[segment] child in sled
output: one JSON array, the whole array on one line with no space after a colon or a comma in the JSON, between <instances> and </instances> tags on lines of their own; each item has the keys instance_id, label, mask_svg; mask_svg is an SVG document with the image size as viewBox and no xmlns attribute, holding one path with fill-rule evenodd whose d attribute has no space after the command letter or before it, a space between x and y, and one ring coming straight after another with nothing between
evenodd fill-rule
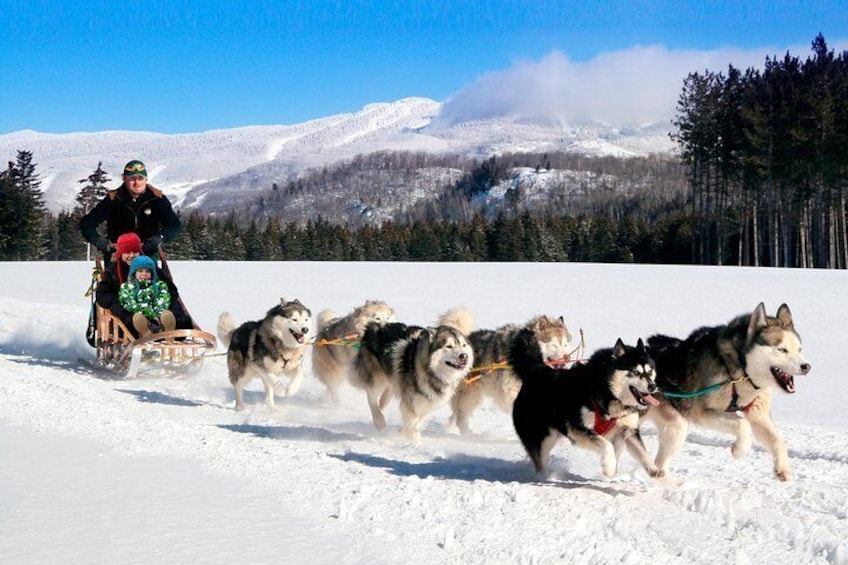
<instances>
[{"instance_id":1,"label":"child in sled","mask_svg":"<svg viewBox=\"0 0 848 565\"><path fill-rule=\"evenodd\" d=\"M133 326L140 336L144 336L150 332L173 331L176 327L176 320L174 315L169 309L171 302L171 297L168 286L165 282L158 279L156 265L152 259L145 255L139 255L131 262L127 280L120 286L118 297L121 305L129 312L133 313L132 320Z\"/></svg>"}]
</instances>

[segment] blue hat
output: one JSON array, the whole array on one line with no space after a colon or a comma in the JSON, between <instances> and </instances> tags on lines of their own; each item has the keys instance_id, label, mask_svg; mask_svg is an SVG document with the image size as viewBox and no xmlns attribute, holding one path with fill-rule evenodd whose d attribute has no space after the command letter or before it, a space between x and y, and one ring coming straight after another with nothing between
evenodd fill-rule
<instances>
[{"instance_id":1,"label":"blue hat","mask_svg":"<svg viewBox=\"0 0 848 565\"><path fill-rule=\"evenodd\" d=\"M148 256L144 255L140 255L131 261L128 278L133 279L136 271L141 268L145 268L151 271L152 275L151 279L154 283L157 279L156 268L156 263Z\"/></svg>"}]
</instances>

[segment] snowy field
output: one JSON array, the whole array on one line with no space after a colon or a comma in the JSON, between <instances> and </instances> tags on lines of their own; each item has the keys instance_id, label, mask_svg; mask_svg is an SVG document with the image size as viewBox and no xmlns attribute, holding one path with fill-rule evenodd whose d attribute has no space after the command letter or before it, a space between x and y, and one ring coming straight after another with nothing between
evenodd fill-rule
<instances>
[{"instance_id":1,"label":"snowy field","mask_svg":"<svg viewBox=\"0 0 848 565\"><path fill-rule=\"evenodd\" d=\"M257 563L398 564L700 563L771 564L848 563L848 391L843 381L848 272L834 271L578 264L178 263L171 265L185 302L203 328L214 331L219 312L229 310L237 322L260 318L281 297L299 299L316 313L328 307L343 315L367 299L382 299L394 306L400 321L426 326L451 306L464 305L476 313L477 327L488 328L542 314L563 315L573 334L583 327L589 351L660 332L683 337L698 326L720 324L764 301L769 315L788 302L813 369L809 376L796 378L797 394L776 394L774 417L788 444L794 480L782 484L772 477L770 456L758 446L741 461L730 457L730 438L692 427L684 450L670 463L675 481L655 482L624 452L617 478L604 480L597 455L562 443L554 450L551 479L540 482L514 433L510 417L487 403L472 416L473 436L461 436L448 425L448 407L436 412L424 428L422 444L412 447L400 436L397 406L388 408L389 432L380 434L372 427L364 395L347 387L340 406L329 405L307 362L305 387L273 413L265 407L259 382L249 386L246 411L235 412L223 356L208 358L199 374L180 380L141 378L131 381L105 380L87 371L77 359L93 357L83 337L88 305L84 295L91 267L85 263L0 263L0 563ZM649 427L644 430L649 451L656 451L656 433Z\"/></svg>"}]
</instances>

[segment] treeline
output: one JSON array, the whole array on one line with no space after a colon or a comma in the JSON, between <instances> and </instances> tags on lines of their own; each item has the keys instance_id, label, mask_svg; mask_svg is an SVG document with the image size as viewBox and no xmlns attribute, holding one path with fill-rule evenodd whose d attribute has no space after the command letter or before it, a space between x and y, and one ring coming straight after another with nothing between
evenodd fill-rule
<instances>
[{"instance_id":1,"label":"treeline","mask_svg":"<svg viewBox=\"0 0 848 565\"><path fill-rule=\"evenodd\" d=\"M86 259L88 250L79 230L79 221L106 193L110 180L99 163L94 172L86 178L79 181L82 186L76 198L77 205L70 211L62 211L56 216L47 211L40 187L41 183L32 151L18 150L15 161L9 161L6 169L0 172L0 261L73 260Z\"/></svg>"},{"instance_id":2,"label":"treeline","mask_svg":"<svg viewBox=\"0 0 848 565\"><path fill-rule=\"evenodd\" d=\"M726 73L707 72L688 75L677 107L676 137L689 175L689 203L692 219L692 261L696 263L764 266L845 268L848 263L848 242L846 238L846 188L848 184L848 51L835 55L820 34L812 43L813 54L804 61L788 53L782 58L766 58L764 70L750 69L743 71L730 66Z\"/></svg>"},{"instance_id":3,"label":"treeline","mask_svg":"<svg viewBox=\"0 0 848 565\"><path fill-rule=\"evenodd\" d=\"M628 217L618 221L608 216L534 216L528 213L512 216L501 214L491 222L478 215L465 223L442 221L403 223L392 222L355 229L346 224L335 224L323 220L309 221L304 225L294 222L282 226L273 220L260 228L255 221L243 227L232 217L223 220L211 219L196 213L183 218L183 230L179 238L166 246L169 259L235 261L444 261L625 262L668 264L686 264L690 262L690 218L683 212L673 214L658 222L648 222ZM57 260L86 260L88 251L78 232L78 216L64 213L50 220L57 245L34 259Z\"/></svg>"},{"instance_id":4,"label":"treeline","mask_svg":"<svg viewBox=\"0 0 848 565\"><path fill-rule=\"evenodd\" d=\"M172 258L202 260L311 261L518 261L689 263L689 218L682 213L670 215L660 222L648 222L625 218L619 221L607 216L536 216L524 213L516 216L499 215L493 222L476 215L468 222L434 221L406 223L391 222L354 229L345 224L335 224L323 220L309 221L304 225L294 222L282 226L272 219L262 228L255 221L241 228L234 215L224 220L206 218L198 213L184 218L183 234L168 248Z\"/></svg>"}]
</instances>

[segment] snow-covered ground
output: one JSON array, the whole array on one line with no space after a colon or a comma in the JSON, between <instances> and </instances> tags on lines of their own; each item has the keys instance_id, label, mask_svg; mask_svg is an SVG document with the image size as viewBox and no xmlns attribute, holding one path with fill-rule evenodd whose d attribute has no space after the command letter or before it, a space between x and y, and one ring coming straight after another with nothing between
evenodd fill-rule
<instances>
[{"instance_id":1,"label":"snow-covered ground","mask_svg":"<svg viewBox=\"0 0 848 565\"><path fill-rule=\"evenodd\" d=\"M539 481L515 436L510 417L487 404L472 416L473 436L461 436L447 425L447 407L432 415L419 446L408 445L399 434L397 406L389 408L390 432L381 434L372 428L364 395L346 388L340 407L328 404L307 363L307 382L296 396L281 400L279 413L268 412L258 383L250 387L245 412L235 412L223 356L210 357L197 375L180 380L145 378L129 381L105 380L86 371L77 359L93 355L84 340L88 263L0 263L0 559L0 563L480 563L783 563L848 563L848 421L841 349L847 341L848 272L836 271L580 264L242 263L175 263L171 265L188 307L204 328L214 330L219 312L229 310L238 321L258 318L281 297L298 298L316 313L327 307L344 314L367 299L382 299L394 306L401 321L427 325L450 306L465 305L476 314L478 328L524 321L539 313L563 315L572 331L583 328L589 350L659 332L682 336L698 326L720 324L764 301L771 315L783 301L790 305L813 371L796 379L797 394L776 396L775 418L787 441L795 480L782 484L772 477L770 456L758 446L742 461L731 458L729 437L693 428L681 454L671 462L675 481L653 482L625 452L617 478L604 480L597 456L562 442L554 451L552 479ZM648 427L645 442L654 452L657 435Z\"/></svg>"}]
</instances>

